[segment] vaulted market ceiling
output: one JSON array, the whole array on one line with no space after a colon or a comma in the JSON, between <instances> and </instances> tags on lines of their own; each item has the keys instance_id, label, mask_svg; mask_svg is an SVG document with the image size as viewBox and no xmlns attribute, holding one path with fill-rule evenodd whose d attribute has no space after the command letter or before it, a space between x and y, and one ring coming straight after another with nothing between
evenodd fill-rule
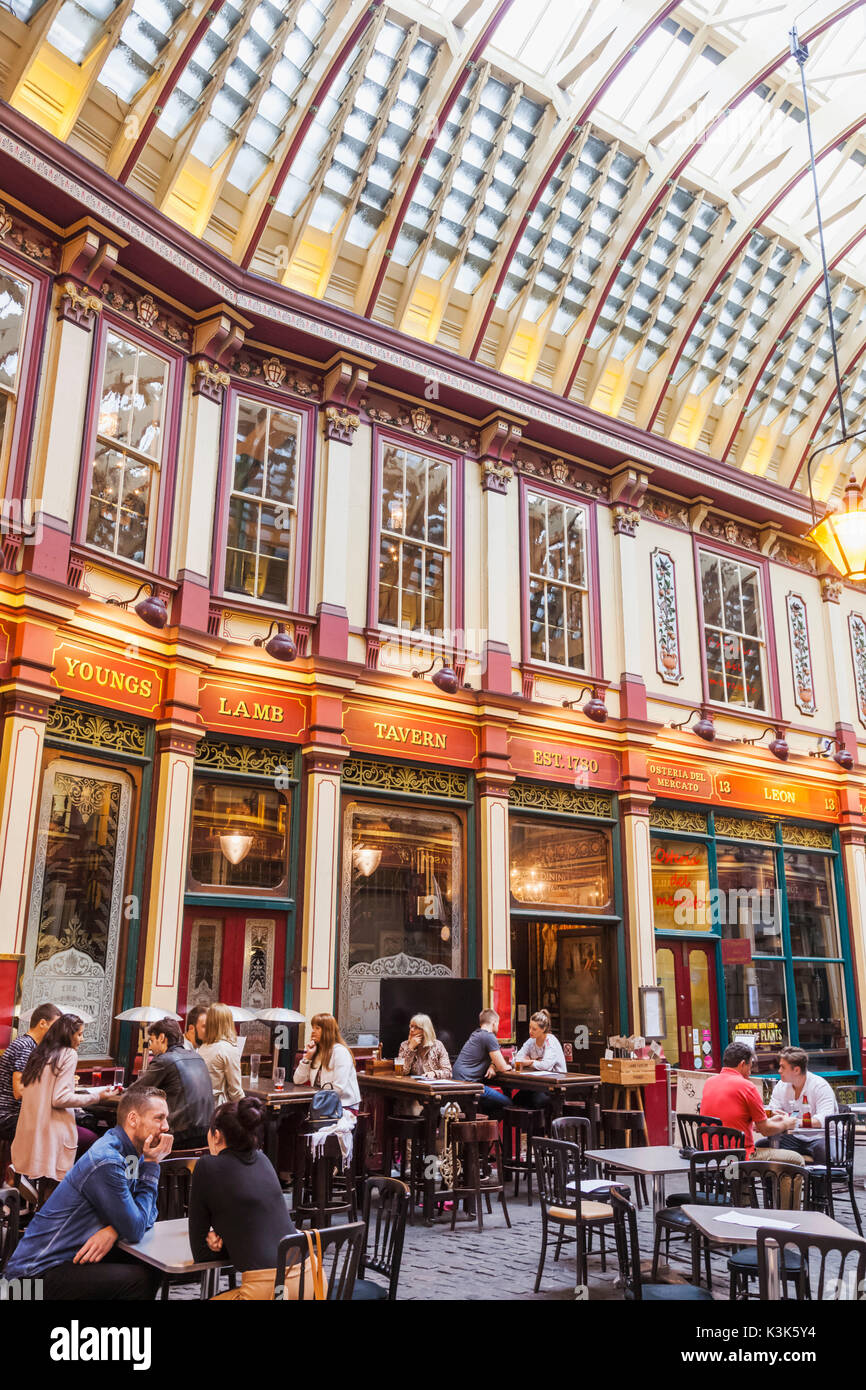
<instances>
[{"instance_id":1,"label":"vaulted market ceiling","mask_svg":"<svg viewBox=\"0 0 866 1390\"><path fill-rule=\"evenodd\" d=\"M866 389L866 1L767 4L752 0L660 5L648 0L156 0L0 0L0 96L188 229L254 273L351 310L799 490L809 450L839 436L799 71L789 54L788 31L795 19L811 53L806 66L847 411L858 426ZM857 446L840 445L823 454L815 491L825 498L842 487Z\"/></svg>"}]
</instances>

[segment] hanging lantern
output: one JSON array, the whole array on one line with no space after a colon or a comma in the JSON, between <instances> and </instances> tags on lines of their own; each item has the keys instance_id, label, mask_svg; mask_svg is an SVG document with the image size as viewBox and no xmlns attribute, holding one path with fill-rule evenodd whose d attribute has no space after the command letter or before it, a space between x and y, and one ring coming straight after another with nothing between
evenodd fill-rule
<instances>
[{"instance_id":1,"label":"hanging lantern","mask_svg":"<svg viewBox=\"0 0 866 1390\"><path fill-rule=\"evenodd\" d=\"M812 526L805 539L813 541L823 552L834 567L845 579L860 581L866 580L866 501L852 473L845 491L842 509L828 511L822 519Z\"/></svg>"},{"instance_id":2,"label":"hanging lantern","mask_svg":"<svg viewBox=\"0 0 866 1390\"><path fill-rule=\"evenodd\" d=\"M235 866L241 862L247 855L252 847L253 839L252 835L239 832L223 832L219 836L221 851L228 862Z\"/></svg>"},{"instance_id":3,"label":"hanging lantern","mask_svg":"<svg viewBox=\"0 0 866 1390\"><path fill-rule=\"evenodd\" d=\"M353 860L355 867L362 876L369 877L374 873L379 866L382 856L381 849L359 843L353 850Z\"/></svg>"}]
</instances>

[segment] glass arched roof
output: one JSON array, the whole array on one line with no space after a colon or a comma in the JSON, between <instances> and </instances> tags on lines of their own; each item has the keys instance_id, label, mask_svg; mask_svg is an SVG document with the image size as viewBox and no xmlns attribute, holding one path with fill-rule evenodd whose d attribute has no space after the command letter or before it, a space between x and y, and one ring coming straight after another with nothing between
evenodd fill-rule
<instances>
[{"instance_id":1,"label":"glass arched roof","mask_svg":"<svg viewBox=\"0 0 866 1390\"><path fill-rule=\"evenodd\" d=\"M866 112L866 2L760 3L750 0L658 4L645 0L335 0L0 0L1 96L192 232L255 273L376 320L798 489L810 447L837 441L824 455L817 486L824 497L843 487L851 452L840 440L798 68L789 55L788 31L795 20L811 51L806 67L847 412L856 419L866 398Z\"/></svg>"}]
</instances>

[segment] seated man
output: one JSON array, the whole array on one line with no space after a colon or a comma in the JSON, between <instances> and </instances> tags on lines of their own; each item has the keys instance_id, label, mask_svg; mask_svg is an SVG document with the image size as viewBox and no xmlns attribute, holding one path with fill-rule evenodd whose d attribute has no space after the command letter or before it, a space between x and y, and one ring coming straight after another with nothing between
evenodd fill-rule
<instances>
[{"instance_id":1,"label":"seated man","mask_svg":"<svg viewBox=\"0 0 866 1390\"><path fill-rule=\"evenodd\" d=\"M10 1140L14 1138L23 1094L22 1075L26 1063L61 1012L54 1004L45 1003L32 1010L28 1030L17 1037L6 1049L0 1059L0 1139ZM0 1185L4 1175L0 1172Z\"/></svg>"},{"instance_id":2,"label":"seated man","mask_svg":"<svg viewBox=\"0 0 866 1390\"><path fill-rule=\"evenodd\" d=\"M483 1010L479 1016L479 1028L472 1033L460 1052L453 1066L452 1075L455 1079L484 1083L487 1078L508 1070L507 1065L502 1055L496 1033L499 1023L499 1016L494 1010ZM512 1105L512 1100L501 1092L484 1084L483 1094L479 1101L479 1109L485 1114L496 1115L501 1109Z\"/></svg>"},{"instance_id":3,"label":"seated man","mask_svg":"<svg viewBox=\"0 0 866 1390\"><path fill-rule=\"evenodd\" d=\"M152 1086L128 1090L118 1102L117 1125L100 1138L78 1161L30 1221L4 1272L6 1280L40 1279L45 1300L153 1299L159 1286L160 1272L113 1247L118 1239L133 1243L139 1241L156 1220L159 1162L171 1152L172 1138L168 1131L168 1108L163 1093Z\"/></svg>"},{"instance_id":4,"label":"seated man","mask_svg":"<svg viewBox=\"0 0 866 1390\"><path fill-rule=\"evenodd\" d=\"M193 1006L186 1014L183 1045L186 1050L195 1051L204 1044L207 1011L205 1006Z\"/></svg>"},{"instance_id":5,"label":"seated man","mask_svg":"<svg viewBox=\"0 0 866 1390\"><path fill-rule=\"evenodd\" d=\"M169 1113L169 1127L174 1137L174 1150L206 1147L208 1129L214 1108L212 1083L206 1063L198 1053L185 1049L178 1022L171 1018L164 1018L151 1024L149 1030L150 1062L144 1075L130 1090L135 1090L143 1085L160 1088L165 1094Z\"/></svg>"},{"instance_id":6,"label":"seated man","mask_svg":"<svg viewBox=\"0 0 866 1390\"><path fill-rule=\"evenodd\" d=\"M762 1136L771 1137L784 1133L796 1126L797 1118L789 1116L774 1118L767 1117L759 1089L750 1079L755 1054L748 1044L734 1041L726 1049L723 1056L721 1072L708 1078L704 1086L701 1099L701 1112L719 1118L724 1126L743 1131L745 1138L746 1159L779 1157L773 1150L755 1148L755 1129ZM802 1164L802 1157L792 1154L785 1156L785 1161Z\"/></svg>"},{"instance_id":7,"label":"seated man","mask_svg":"<svg viewBox=\"0 0 866 1390\"><path fill-rule=\"evenodd\" d=\"M808 1056L801 1048L788 1046L781 1051L779 1064L780 1080L773 1089L770 1105L771 1110L782 1114L799 1116L808 1111L811 1115L814 1126L816 1120L820 1125L813 1134L785 1133L778 1139L778 1157L787 1159L789 1151L809 1157L817 1164L826 1163L826 1148L824 1132L824 1117L838 1112L836 1097L831 1085L823 1078L808 1071Z\"/></svg>"}]
</instances>

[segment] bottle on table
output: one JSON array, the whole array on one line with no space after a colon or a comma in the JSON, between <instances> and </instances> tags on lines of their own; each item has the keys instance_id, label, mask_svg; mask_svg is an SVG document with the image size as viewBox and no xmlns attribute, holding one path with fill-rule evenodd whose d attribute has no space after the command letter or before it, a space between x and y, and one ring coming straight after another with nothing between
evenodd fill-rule
<instances>
[{"instance_id":1,"label":"bottle on table","mask_svg":"<svg viewBox=\"0 0 866 1390\"><path fill-rule=\"evenodd\" d=\"M802 1117L802 1126L805 1128L812 1128L812 1119L808 1100L804 1098Z\"/></svg>"}]
</instances>

